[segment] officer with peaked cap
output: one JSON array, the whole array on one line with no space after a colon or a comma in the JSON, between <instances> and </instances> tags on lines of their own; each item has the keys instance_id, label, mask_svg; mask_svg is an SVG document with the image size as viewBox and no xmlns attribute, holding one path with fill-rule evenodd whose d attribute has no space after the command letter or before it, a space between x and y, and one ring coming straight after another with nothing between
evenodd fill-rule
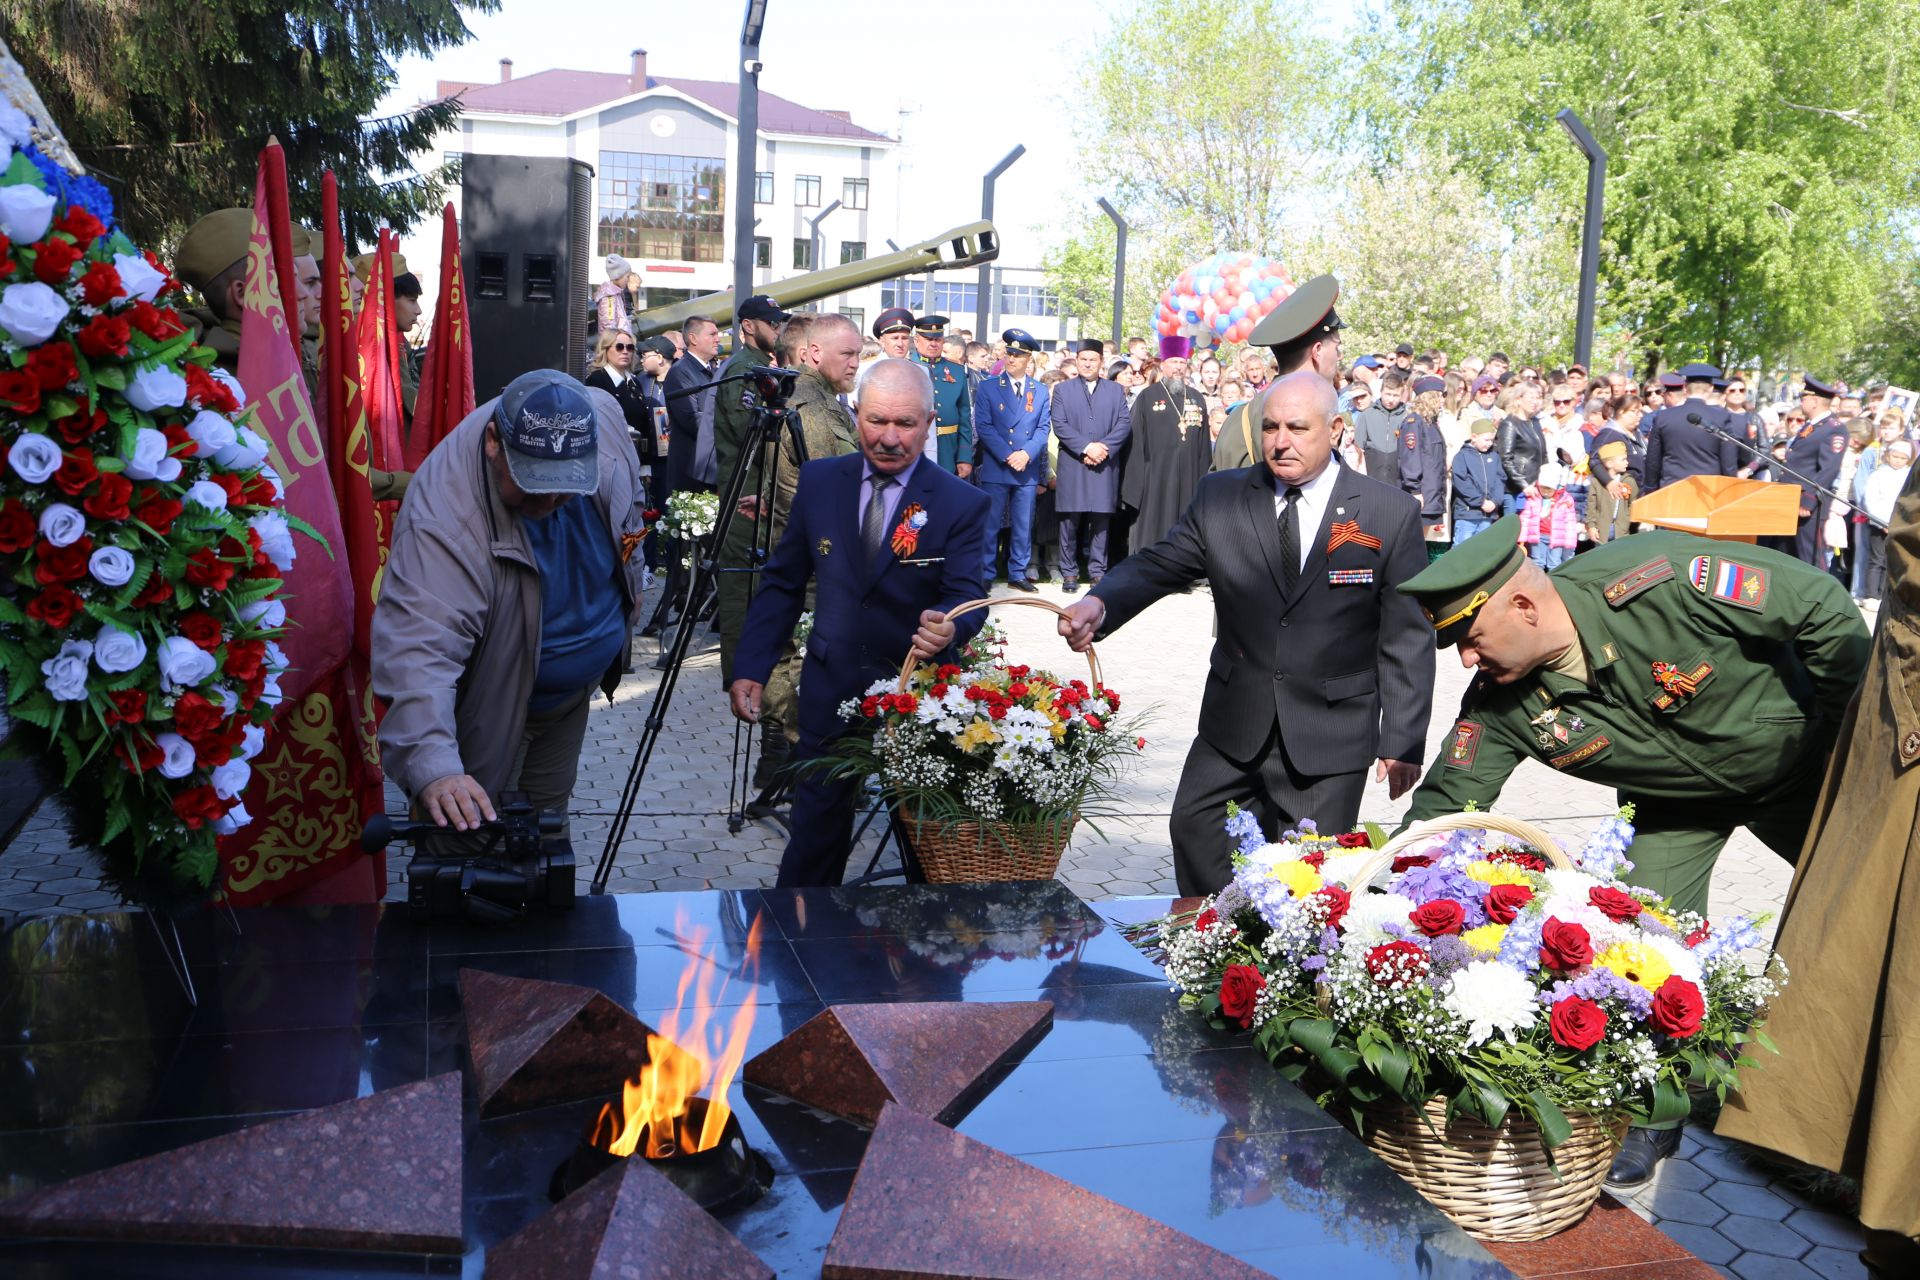
<instances>
[{"instance_id":1,"label":"officer with peaked cap","mask_svg":"<svg viewBox=\"0 0 1920 1280\"><path fill-rule=\"evenodd\" d=\"M1339 281L1327 273L1303 282L1255 327L1248 344L1269 347L1276 361L1274 382L1299 369L1309 368L1332 382L1340 363L1340 330L1345 326L1333 309L1339 294ZM1261 457L1255 406L1257 398L1230 413L1216 440L1211 470L1218 471L1249 466Z\"/></svg>"},{"instance_id":2,"label":"officer with peaked cap","mask_svg":"<svg viewBox=\"0 0 1920 1280\"><path fill-rule=\"evenodd\" d=\"M929 447L939 466L965 480L972 474L976 451L975 428L966 367L942 356L948 317L928 314L913 321L914 361L925 366L934 389L935 419Z\"/></svg>"},{"instance_id":3,"label":"officer with peaked cap","mask_svg":"<svg viewBox=\"0 0 1920 1280\"><path fill-rule=\"evenodd\" d=\"M1831 490L1837 481L1849 440L1846 423L1832 410L1839 389L1808 374L1804 375L1800 404L1808 420L1788 443L1785 466L1820 488L1800 484L1799 522L1790 552L1815 567L1824 567L1825 553L1820 537L1825 512L1832 500L1819 490ZM1782 474L1784 483L1799 484L1791 474Z\"/></svg>"},{"instance_id":4,"label":"officer with peaked cap","mask_svg":"<svg viewBox=\"0 0 1920 1280\"><path fill-rule=\"evenodd\" d=\"M896 307L883 310L876 319L872 327L873 336L879 341L884 356L890 358L908 358L912 349L913 319L912 312L904 308Z\"/></svg>"},{"instance_id":5,"label":"officer with peaked cap","mask_svg":"<svg viewBox=\"0 0 1920 1280\"><path fill-rule=\"evenodd\" d=\"M1720 371L1711 365L1697 363L1685 365L1677 372L1687 395L1681 402L1657 414L1647 437L1643 474L1649 487L1656 490L1695 475L1736 476L1741 464L1740 450L1732 438L1732 422L1725 409L1710 403L1707 398Z\"/></svg>"},{"instance_id":6,"label":"officer with peaked cap","mask_svg":"<svg viewBox=\"0 0 1920 1280\"><path fill-rule=\"evenodd\" d=\"M1006 579L1012 589L1030 593L1037 589L1026 577L1032 551L1033 519L1037 495L1047 469L1047 444L1050 432L1050 389L1035 376L1031 360L1040 347L1026 330L1014 328L1001 335L1007 351L1004 371L983 381L973 404L973 422L980 460L976 480L991 502L983 580L992 584L999 529L1010 524L1011 532Z\"/></svg>"},{"instance_id":7,"label":"officer with peaked cap","mask_svg":"<svg viewBox=\"0 0 1920 1280\"><path fill-rule=\"evenodd\" d=\"M1630 883L1660 892L1680 911L1705 913L1713 864L1735 827L1744 826L1785 859L1797 858L1811 819L1819 778L1866 663L1869 636L1843 584L1823 572L1766 549L1661 530L1599 545L1549 573L1531 562L1518 542L1520 520L1510 515L1450 551L1398 589L1417 598L1433 623L1439 647L1459 646L1462 664L1479 669L1431 768L1412 797L1406 823L1493 805L1513 771L1529 758L1558 772L1616 788L1620 802L1636 805ZM1634 1131L1608 1177L1615 1186L1638 1185L1678 1143L1678 1132Z\"/></svg>"}]
</instances>

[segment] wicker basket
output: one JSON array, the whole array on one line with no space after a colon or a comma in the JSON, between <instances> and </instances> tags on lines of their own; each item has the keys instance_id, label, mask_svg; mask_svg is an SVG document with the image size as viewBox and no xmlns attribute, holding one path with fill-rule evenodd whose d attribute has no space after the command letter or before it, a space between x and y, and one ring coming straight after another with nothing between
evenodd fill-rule
<instances>
[{"instance_id":1,"label":"wicker basket","mask_svg":"<svg viewBox=\"0 0 1920 1280\"><path fill-rule=\"evenodd\" d=\"M1052 825L966 822L946 824L924 819L902 804L898 815L928 883L955 883L1053 879L1079 816ZM999 604L1041 608L1063 617L1065 611L1044 600L1021 598L972 600L947 611L948 619ZM919 662L910 652L902 667L897 688L904 693ZM1094 688L1103 683L1096 653L1090 646L1086 654Z\"/></svg>"},{"instance_id":2,"label":"wicker basket","mask_svg":"<svg viewBox=\"0 0 1920 1280\"><path fill-rule=\"evenodd\" d=\"M1447 1122L1445 1100L1433 1099L1418 1108L1402 1103L1379 1104L1366 1108L1363 1141L1415 1189L1473 1237L1499 1241L1541 1240L1579 1223L1599 1197L1605 1176L1627 1127L1624 1120L1610 1126L1585 1113L1568 1113L1572 1136L1553 1150L1551 1166L1537 1126L1518 1112L1510 1113L1496 1129L1465 1115ZM1556 868L1571 868L1572 862L1549 835L1535 826L1491 813L1450 815L1420 823L1386 844L1349 886L1357 894L1402 851L1448 831L1485 829L1511 835L1535 848Z\"/></svg>"}]
</instances>

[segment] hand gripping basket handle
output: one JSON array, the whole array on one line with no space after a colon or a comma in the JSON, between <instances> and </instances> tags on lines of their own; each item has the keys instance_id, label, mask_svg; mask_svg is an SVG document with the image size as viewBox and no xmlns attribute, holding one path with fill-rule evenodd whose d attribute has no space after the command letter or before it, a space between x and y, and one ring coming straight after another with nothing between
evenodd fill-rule
<instances>
[{"instance_id":1,"label":"hand gripping basket handle","mask_svg":"<svg viewBox=\"0 0 1920 1280\"><path fill-rule=\"evenodd\" d=\"M1366 888L1376 876L1391 865L1396 855L1435 836L1455 831L1484 829L1513 836L1534 847L1557 869L1574 869L1574 863L1549 834L1538 827L1520 820L1489 813L1463 813L1434 818L1415 824L1380 848L1374 858L1349 881L1349 890L1356 893Z\"/></svg>"},{"instance_id":2,"label":"hand gripping basket handle","mask_svg":"<svg viewBox=\"0 0 1920 1280\"><path fill-rule=\"evenodd\" d=\"M1043 599L1017 598L985 598L968 601L948 611L945 616L949 621L963 614L1002 604L1044 609L1060 617L1067 616L1064 610ZM919 661L911 650L902 665L897 687L898 691L906 692L913 673L919 665ZM1097 690L1102 685L1101 672L1096 652L1090 645L1086 653L1093 688Z\"/></svg>"}]
</instances>

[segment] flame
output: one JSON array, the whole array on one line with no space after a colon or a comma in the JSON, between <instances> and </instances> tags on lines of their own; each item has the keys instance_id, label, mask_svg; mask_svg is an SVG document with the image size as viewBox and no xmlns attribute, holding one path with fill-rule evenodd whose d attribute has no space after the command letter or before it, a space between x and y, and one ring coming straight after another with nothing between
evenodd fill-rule
<instances>
[{"instance_id":1,"label":"flame","mask_svg":"<svg viewBox=\"0 0 1920 1280\"><path fill-rule=\"evenodd\" d=\"M707 930L690 927L683 913L677 916L675 931L691 955L678 980L675 1006L657 1033L647 1036L648 1060L635 1077L623 1084L621 1105L605 1104L596 1120L590 1143L623 1158L642 1150L651 1159L703 1151L717 1145L731 1112L725 1098L744 1058L757 1009L752 989L725 1021L724 1032L719 1017L731 978L722 979L717 993L712 989L719 967L706 956ZM757 982L763 919L757 914L746 935L745 971L748 982ZM690 1117L690 1102L699 1094L708 1100L703 1122L695 1129Z\"/></svg>"}]
</instances>

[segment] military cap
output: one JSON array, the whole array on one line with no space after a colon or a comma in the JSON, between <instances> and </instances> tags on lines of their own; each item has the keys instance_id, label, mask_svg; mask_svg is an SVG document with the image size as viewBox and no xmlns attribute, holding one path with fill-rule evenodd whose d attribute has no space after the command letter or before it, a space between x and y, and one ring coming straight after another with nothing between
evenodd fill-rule
<instances>
[{"instance_id":1,"label":"military cap","mask_svg":"<svg viewBox=\"0 0 1920 1280\"><path fill-rule=\"evenodd\" d=\"M1096 339L1084 339L1075 344L1074 349L1076 353L1090 351L1104 355L1105 347L1104 343Z\"/></svg>"},{"instance_id":2,"label":"military cap","mask_svg":"<svg viewBox=\"0 0 1920 1280\"><path fill-rule=\"evenodd\" d=\"M1298 287L1256 326L1248 340L1251 345L1272 347L1285 346L1310 334L1332 334L1344 326L1333 310L1339 294L1339 282L1331 274L1324 274L1308 280Z\"/></svg>"},{"instance_id":3,"label":"military cap","mask_svg":"<svg viewBox=\"0 0 1920 1280\"><path fill-rule=\"evenodd\" d=\"M322 245L322 239L318 232L298 224L290 224L291 251L295 257L306 256L319 256Z\"/></svg>"},{"instance_id":4,"label":"military cap","mask_svg":"<svg viewBox=\"0 0 1920 1280\"><path fill-rule=\"evenodd\" d=\"M1803 378L1803 393L1829 399L1835 398L1839 393L1838 389L1831 385L1817 379L1809 374L1805 374Z\"/></svg>"},{"instance_id":5,"label":"military cap","mask_svg":"<svg viewBox=\"0 0 1920 1280\"><path fill-rule=\"evenodd\" d=\"M370 278L376 253L368 252L357 255L351 260L353 272L364 285ZM391 272L396 277L410 272L404 255L396 252L391 255Z\"/></svg>"},{"instance_id":6,"label":"military cap","mask_svg":"<svg viewBox=\"0 0 1920 1280\"><path fill-rule=\"evenodd\" d=\"M1040 350L1038 343L1027 331L1017 328L1010 328L1001 334L1001 340L1006 346L1009 353L1018 353L1033 354Z\"/></svg>"},{"instance_id":7,"label":"military cap","mask_svg":"<svg viewBox=\"0 0 1920 1280\"><path fill-rule=\"evenodd\" d=\"M1429 392L1444 392L1446 384L1444 378L1431 375L1425 375L1413 380L1410 388L1413 394L1417 395Z\"/></svg>"},{"instance_id":8,"label":"military cap","mask_svg":"<svg viewBox=\"0 0 1920 1280\"><path fill-rule=\"evenodd\" d=\"M1679 369L1677 374L1686 381L1706 381L1710 382L1721 377L1721 370L1709 364L1701 363L1690 363Z\"/></svg>"},{"instance_id":9,"label":"military cap","mask_svg":"<svg viewBox=\"0 0 1920 1280\"><path fill-rule=\"evenodd\" d=\"M1482 416L1471 420L1468 424L1468 433L1470 437L1485 434L1496 434L1498 430L1498 423L1491 417Z\"/></svg>"},{"instance_id":10,"label":"military cap","mask_svg":"<svg viewBox=\"0 0 1920 1280\"><path fill-rule=\"evenodd\" d=\"M1663 389L1671 389L1676 390L1684 387L1686 380L1680 373L1670 371L1659 375L1658 382Z\"/></svg>"},{"instance_id":11,"label":"military cap","mask_svg":"<svg viewBox=\"0 0 1920 1280\"><path fill-rule=\"evenodd\" d=\"M187 231L181 242L174 265L175 274L184 282L204 292L214 279L246 257L252 233L253 211L249 208L228 208L214 211L202 216Z\"/></svg>"},{"instance_id":12,"label":"military cap","mask_svg":"<svg viewBox=\"0 0 1920 1280\"><path fill-rule=\"evenodd\" d=\"M877 317L872 328L873 335L877 338L892 332L903 331L911 331L913 327L913 317L911 312L905 308L896 307L883 310Z\"/></svg>"},{"instance_id":13,"label":"military cap","mask_svg":"<svg viewBox=\"0 0 1920 1280\"><path fill-rule=\"evenodd\" d=\"M1518 543L1522 525L1518 516L1509 515L1463 542L1457 544L1423 570L1397 587L1398 592L1415 597L1436 630L1436 648L1448 648L1464 639L1478 610L1528 562L1527 550Z\"/></svg>"},{"instance_id":14,"label":"military cap","mask_svg":"<svg viewBox=\"0 0 1920 1280\"><path fill-rule=\"evenodd\" d=\"M929 314L916 318L913 322L913 331L917 334L929 336L943 334L948 326L949 320L945 315Z\"/></svg>"}]
</instances>

